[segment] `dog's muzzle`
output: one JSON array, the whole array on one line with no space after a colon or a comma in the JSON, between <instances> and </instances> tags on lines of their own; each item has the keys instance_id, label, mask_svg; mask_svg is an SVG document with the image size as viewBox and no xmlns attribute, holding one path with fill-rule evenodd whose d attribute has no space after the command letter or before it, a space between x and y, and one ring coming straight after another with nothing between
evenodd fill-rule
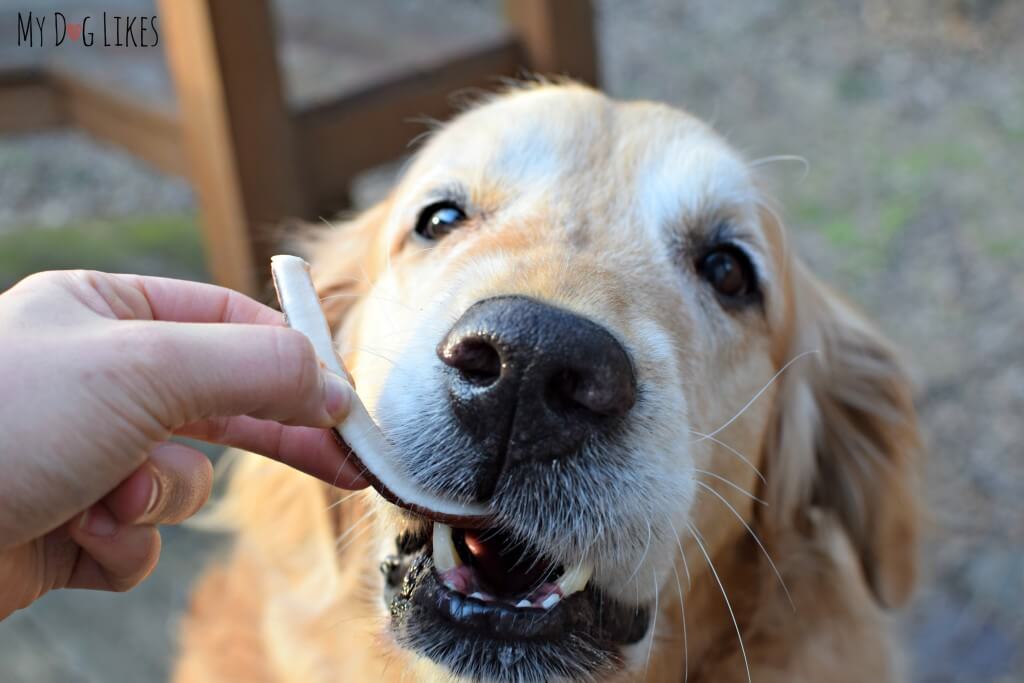
<instances>
[{"instance_id":1,"label":"dog's muzzle","mask_svg":"<svg viewBox=\"0 0 1024 683\"><path fill-rule=\"evenodd\" d=\"M487 527L464 528L414 516L396 541L396 552L382 563L391 631L400 645L477 680L539 683L553 678L582 679L623 667L622 647L638 642L650 628L651 612L645 604L629 604L591 580L596 566L587 544L599 541L593 534L582 534L578 514L599 514L581 502L580 493L618 482L617 469L628 467L621 443L626 421L637 402L638 382L633 363L624 346L605 327L572 312L523 296L500 296L479 301L468 308L437 345L443 394L450 403L450 427L456 431L414 450L409 460L430 473L437 491L459 490L463 497L484 504L494 513ZM560 516L567 508L580 511L572 521Z\"/></svg>"},{"instance_id":2,"label":"dog's muzzle","mask_svg":"<svg viewBox=\"0 0 1024 683\"><path fill-rule=\"evenodd\" d=\"M446 379L453 412L462 428L480 450L471 487L478 502L489 500L503 475L523 462L573 457L589 439L611 430L632 409L636 399L636 377L631 360L618 340L606 328L571 312L523 296L502 296L479 301L466 310L436 350L448 370Z\"/></svg>"}]
</instances>

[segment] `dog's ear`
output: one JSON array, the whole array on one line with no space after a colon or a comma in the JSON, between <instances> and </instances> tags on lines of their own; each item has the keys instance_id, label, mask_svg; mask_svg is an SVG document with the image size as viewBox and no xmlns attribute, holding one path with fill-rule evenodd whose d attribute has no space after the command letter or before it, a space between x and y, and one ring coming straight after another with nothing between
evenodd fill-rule
<instances>
[{"instance_id":1,"label":"dog's ear","mask_svg":"<svg viewBox=\"0 0 1024 683\"><path fill-rule=\"evenodd\" d=\"M370 287L386 260L387 246L384 242L384 225L390 212L391 201L384 200L350 220L333 225L326 230L320 228L303 239L302 251L311 263L313 279L322 301L322 307L333 330L339 325L349 310Z\"/></svg>"},{"instance_id":2,"label":"dog's ear","mask_svg":"<svg viewBox=\"0 0 1024 683\"><path fill-rule=\"evenodd\" d=\"M767 492L770 507L766 511L773 524L800 526L813 508L831 511L843 526L859 556L866 579L880 605L894 607L908 599L916 575L917 499L917 464L920 442L910 384L889 344L861 316L794 260L788 278L789 325L783 361L812 350L783 374L776 428L767 453Z\"/></svg>"}]
</instances>

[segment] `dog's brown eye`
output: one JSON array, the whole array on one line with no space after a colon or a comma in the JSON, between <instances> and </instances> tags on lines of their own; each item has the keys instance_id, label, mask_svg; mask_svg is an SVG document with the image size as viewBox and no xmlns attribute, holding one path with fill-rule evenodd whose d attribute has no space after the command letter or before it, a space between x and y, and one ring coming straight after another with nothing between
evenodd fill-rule
<instances>
[{"instance_id":1,"label":"dog's brown eye","mask_svg":"<svg viewBox=\"0 0 1024 683\"><path fill-rule=\"evenodd\" d=\"M450 232L466 219L466 214L458 205L450 201L442 201L427 206L419 215L415 228L415 232L426 239L433 241L438 240Z\"/></svg>"},{"instance_id":2,"label":"dog's brown eye","mask_svg":"<svg viewBox=\"0 0 1024 683\"><path fill-rule=\"evenodd\" d=\"M749 261L742 251L734 247L727 246L717 248L707 253L698 261L697 268L700 275L712 285L719 295L732 299L738 299L756 292L753 269Z\"/></svg>"}]
</instances>

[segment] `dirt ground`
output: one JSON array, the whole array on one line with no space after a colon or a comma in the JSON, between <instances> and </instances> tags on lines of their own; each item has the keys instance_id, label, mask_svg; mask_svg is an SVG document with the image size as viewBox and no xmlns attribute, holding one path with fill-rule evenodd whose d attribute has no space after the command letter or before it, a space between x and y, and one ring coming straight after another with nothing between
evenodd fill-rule
<instances>
[{"instance_id":1,"label":"dirt ground","mask_svg":"<svg viewBox=\"0 0 1024 683\"><path fill-rule=\"evenodd\" d=\"M729 3L716 0L597 2L598 33L605 90L617 97L665 100L710 120L753 160L792 155L803 161L766 161L758 166L778 198L798 248L815 270L860 304L903 349L918 388L917 399L929 449L922 480L930 517L923 557L924 578L916 600L900 618L918 683L1004 683L1024 681L1024 220L1024 6L1020 0L755 0ZM191 195L180 181L165 178L116 153L68 133L0 139L0 233L156 212L191 211ZM285 52L292 88L323 89L320 73L330 66L330 21L364 22L370 31L402 23L437 41L453 33L485 35L500 26L496 3L465 0L351 3L308 0L281 11L286 36L300 45ZM362 192L372 197L389 178L386 170L368 178ZM128 184L115 203L102 201L103 192ZM0 0L0 13L18 4Z\"/></svg>"}]
</instances>

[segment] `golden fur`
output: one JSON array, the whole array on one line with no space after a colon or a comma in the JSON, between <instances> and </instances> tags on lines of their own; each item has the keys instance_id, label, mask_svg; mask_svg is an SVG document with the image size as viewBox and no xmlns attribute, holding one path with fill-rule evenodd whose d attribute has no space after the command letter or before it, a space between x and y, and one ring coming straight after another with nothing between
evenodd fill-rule
<instances>
[{"instance_id":1,"label":"golden fur","mask_svg":"<svg viewBox=\"0 0 1024 683\"><path fill-rule=\"evenodd\" d=\"M914 583L918 436L909 387L888 345L855 311L815 278L787 247L781 225L762 201L730 196L715 212L746 222L761 242L772 275L765 318L710 325L694 312L676 316L675 283L653 264L608 261L623 250L614 233L593 224L618 213L619 178L632 178L663 140L675 140L681 155L699 146L702 154L732 154L711 131L684 113L647 103L618 104L582 87L544 85L510 93L460 117L437 135L387 200L310 245L316 279L348 364L372 412L391 366L373 354L383 309L400 320L426 282L456 280L468 262L488 262L460 281L468 291L460 301L506 292L525 293L579 311L642 342L637 320L651 321L674 341L723 333L708 348L732 345L725 359L678 344L678 365L697 378L716 378L715 391L689 397L690 422L709 433L730 418L763 386L768 388L741 416L693 448L702 488L677 519L701 531L708 558L682 526L664 565L653 565L657 609L654 636L609 681L744 682L760 683L878 682L901 681L900 662L885 610L905 602ZM270 461L242 455L234 467L231 489L217 515L237 532L232 555L201 578L184 625L178 683L271 682L448 681L449 675L395 645L387 634L376 566L397 522L372 492L348 496ZM519 180L532 174L532 146L498 155L501 145L538 132L531 120L539 110L549 143L567 142L549 175L572 163L583 169L607 168L610 175L572 173L570 194L544 194L529 210L436 253L410 253L395 234L408 229L409 213L401 204L423 177L448 163L453 147L496 147L487 160ZM490 182L474 175L474 201L482 206L521 201L514 182ZM619 126L622 142L612 150L599 130L590 130L592 144L571 144L581 127ZM726 192L721 174L741 172L725 166L710 175L702 192ZM695 211L718 200L703 195L691 204ZM445 266L424 265L428 258L444 259ZM509 276L502 261L516 263Z\"/></svg>"}]
</instances>

